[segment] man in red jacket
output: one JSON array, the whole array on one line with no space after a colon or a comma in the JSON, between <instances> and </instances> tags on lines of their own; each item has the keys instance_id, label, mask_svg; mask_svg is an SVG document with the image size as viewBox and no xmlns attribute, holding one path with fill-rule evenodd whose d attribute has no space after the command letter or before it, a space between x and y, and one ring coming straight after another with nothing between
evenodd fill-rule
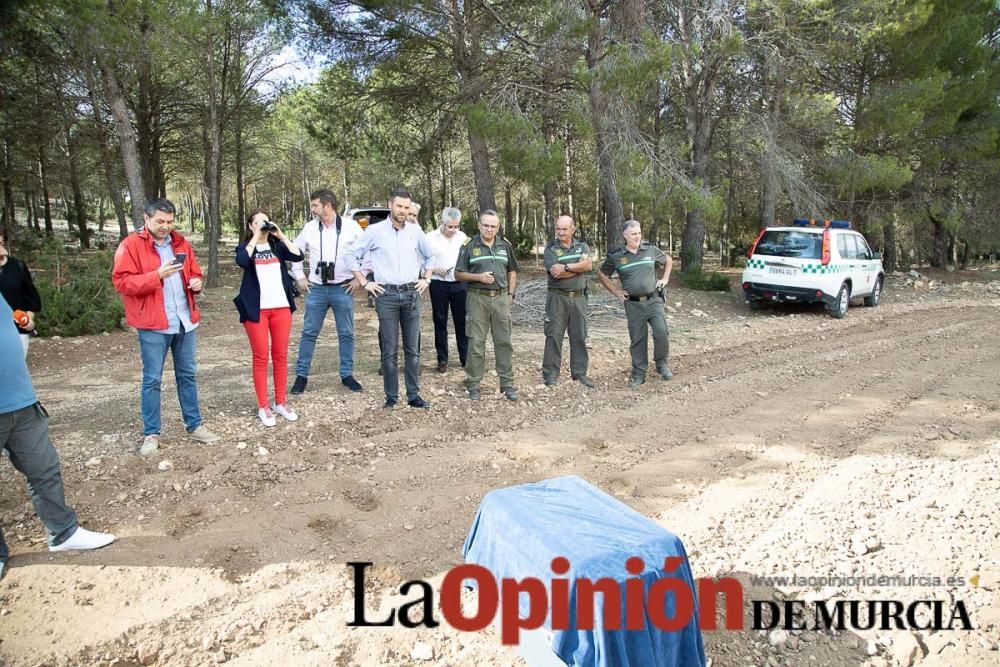
<instances>
[{"instance_id":1,"label":"man in red jacket","mask_svg":"<svg viewBox=\"0 0 1000 667\"><path fill-rule=\"evenodd\" d=\"M172 354L179 401L188 436L199 442L209 443L219 439L203 425L198 403L195 360L196 332L200 316L195 297L202 290L202 271L196 260L190 243L173 228L176 208L168 199L155 199L147 203L144 212L145 228L123 239L116 251L112 279L115 288L122 295L128 324L137 329L142 363L142 387L141 410L144 426L144 437L140 450L143 456L155 454L159 448L161 417L160 391L164 364L168 351Z\"/></svg>"}]
</instances>

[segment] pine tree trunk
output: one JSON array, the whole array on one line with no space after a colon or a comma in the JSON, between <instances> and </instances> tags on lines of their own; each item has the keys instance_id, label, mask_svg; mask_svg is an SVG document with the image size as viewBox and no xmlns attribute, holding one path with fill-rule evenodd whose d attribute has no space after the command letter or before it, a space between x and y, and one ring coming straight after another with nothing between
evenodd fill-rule
<instances>
[{"instance_id":1,"label":"pine tree trunk","mask_svg":"<svg viewBox=\"0 0 1000 667\"><path fill-rule=\"evenodd\" d=\"M12 148L10 140L4 136L4 165L2 181L3 195L4 199L2 213L3 219L0 225L9 235L16 225L16 218L12 176L13 170L11 158Z\"/></svg>"},{"instance_id":2,"label":"pine tree trunk","mask_svg":"<svg viewBox=\"0 0 1000 667\"><path fill-rule=\"evenodd\" d=\"M53 223L52 219L50 198L48 185L47 172L45 167L44 148L40 146L38 149L38 163L39 175L42 191L43 209L45 233L50 236L53 234Z\"/></svg>"},{"instance_id":3,"label":"pine tree trunk","mask_svg":"<svg viewBox=\"0 0 1000 667\"><path fill-rule=\"evenodd\" d=\"M209 137L209 161L206 184L208 203L208 263L206 279L206 286L210 288L216 287L220 284L219 267L219 242L221 234L221 215L220 211L222 122L217 96L219 91L216 73L214 33L209 25L207 49L208 89L208 119L207 130ZM214 20L212 9L212 0L206 0L206 5L209 23Z\"/></svg>"},{"instance_id":4,"label":"pine tree trunk","mask_svg":"<svg viewBox=\"0 0 1000 667\"><path fill-rule=\"evenodd\" d=\"M110 145L110 140L106 125L101 115L101 107L97 95L97 84L92 69L85 65L81 68L85 71L88 83L88 91L98 139L106 187L114 208L119 225L120 238L124 238L130 233L124 210L124 203L121 199L120 192L115 183ZM102 214L98 221L99 231L103 231L104 219Z\"/></svg>"},{"instance_id":5,"label":"pine tree trunk","mask_svg":"<svg viewBox=\"0 0 1000 667\"><path fill-rule=\"evenodd\" d=\"M514 215L511 192L513 186L509 183L505 183L504 190L505 219L504 222L504 236L507 241L512 244L515 242L514 223Z\"/></svg>"},{"instance_id":6,"label":"pine tree trunk","mask_svg":"<svg viewBox=\"0 0 1000 667\"><path fill-rule=\"evenodd\" d=\"M70 126L64 129L69 170L69 175L74 207L74 216L81 247L86 249L90 247L89 238L89 231L87 226L86 203L83 194L79 171L79 164L77 150Z\"/></svg>"},{"instance_id":7,"label":"pine tree trunk","mask_svg":"<svg viewBox=\"0 0 1000 667\"><path fill-rule=\"evenodd\" d=\"M121 91L115 72L98 58L97 62L102 78L106 95L118 135L120 153L129 191L132 223L136 231L144 226L143 211L146 202L144 185L136 147L135 135L124 96Z\"/></svg>"},{"instance_id":8,"label":"pine tree trunk","mask_svg":"<svg viewBox=\"0 0 1000 667\"><path fill-rule=\"evenodd\" d=\"M478 212L480 213L486 210L496 210L496 203L494 193L494 187L488 148L485 138L471 126L471 121L468 121L468 136L471 154L471 159L477 197Z\"/></svg>"},{"instance_id":9,"label":"pine tree trunk","mask_svg":"<svg viewBox=\"0 0 1000 667\"><path fill-rule=\"evenodd\" d=\"M239 107L235 108L234 128L235 140L234 144L236 177L237 205L236 229L242 230L248 213L247 212L243 166L243 151L242 132L241 111Z\"/></svg>"},{"instance_id":10,"label":"pine tree trunk","mask_svg":"<svg viewBox=\"0 0 1000 667\"><path fill-rule=\"evenodd\" d=\"M595 17L589 30L586 57L588 68L591 75L588 94L595 134L601 197L604 211L604 233L608 249L619 247L622 241L620 231L624 218L624 206L617 188L615 169L609 130L606 125L608 116L609 101L596 70L604 53L605 45L604 24Z\"/></svg>"},{"instance_id":11,"label":"pine tree trunk","mask_svg":"<svg viewBox=\"0 0 1000 667\"><path fill-rule=\"evenodd\" d=\"M935 268L943 268L946 266L948 257L948 245L949 235L944 225L943 221L934 216L930 216L930 220L933 228L933 233L932 254L930 260L930 265Z\"/></svg>"}]
</instances>

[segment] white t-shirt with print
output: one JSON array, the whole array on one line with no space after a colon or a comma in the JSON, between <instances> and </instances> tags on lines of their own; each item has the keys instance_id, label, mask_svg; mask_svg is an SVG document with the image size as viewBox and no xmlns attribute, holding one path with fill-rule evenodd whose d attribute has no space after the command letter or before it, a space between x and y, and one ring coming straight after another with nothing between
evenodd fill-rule
<instances>
[{"instance_id":1,"label":"white t-shirt with print","mask_svg":"<svg viewBox=\"0 0 1000 667\"><path fill-rule=\"evenodd\" d=\"M253 258L260 287L260 309L268 309L289 307L282 281L281 273L284 269L283 263L274 253L268 244L256 245L256 252Z\"/></svg>"}]
</instances>

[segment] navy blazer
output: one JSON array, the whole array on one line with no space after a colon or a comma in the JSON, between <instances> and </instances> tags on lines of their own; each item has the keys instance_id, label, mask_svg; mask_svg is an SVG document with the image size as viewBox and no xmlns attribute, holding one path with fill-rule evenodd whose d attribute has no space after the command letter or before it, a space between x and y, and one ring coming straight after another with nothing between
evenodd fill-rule
<instances>
[{"instance_id":1,"label":"navy blazer","mask_svg":"<svg viewBox=\"0 0 1000 667\"><path fill-rule=\"evenodd\" d=\"M237 246L235 252L235 258L236 264L244 269L239 294L233 299L239 313L241 323L247 321L258 322L260 318L260 287L253 256L257 253L255 248L253 254L248 254L245 241ZM284 243L269 237L268 243L273 253L282 261L300 262L304 260L304 256L298 248L294 255ZM281 273L283 286L291 311L295 312L296 308L293 296L293 286L291 277L283 263Z\"/></svg>"}]
</instances>

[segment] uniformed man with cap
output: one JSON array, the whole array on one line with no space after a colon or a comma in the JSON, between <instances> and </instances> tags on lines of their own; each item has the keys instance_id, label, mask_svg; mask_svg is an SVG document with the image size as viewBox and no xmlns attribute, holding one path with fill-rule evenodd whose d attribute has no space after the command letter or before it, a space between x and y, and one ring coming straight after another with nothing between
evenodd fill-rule
<instances>
[{"instance_id":1,"label":"uniformed man with cap","mask_svg":"<svg viewBox=\"0 0 1000 667\"><path fill-rule=\"evenodd\" d=\"M628 323L632 368L629 386L634 388L644 383L648 366L647 327L653 330L653 351L657 372L663 380L671 380L672 374L667 365L669 344L664 309L664 295L672 267L672 258L657 247L643 241L640 223L635 220L628 220L622 224L622 233L626 247L611 252L605 260L598 273L598 279L605 287L624 302ZM622 288L616 287L610 279L617 272ZM658 281L656 269L659 265L665 267Z\"/></svg>"},{"instance_id":2,"label":"uniformed man with cap","mask_svg":"<svg viewBox=\"0 0 1000 667\"><path fill-rule=\"evenodd\" d=\"M555 239L545 249L544 262L548 275L546 310L544 324L545 342L542 368L543 382L549 386L555 385L561 366L563 338L568 329L570 346L570 364L571 378L590 388L596 385L587 377L588 355L586 346L587 330L587 273L593 268L587 243L574 239L575 223L570 215L561 215L555 222Z\"/></svg>"},{"instance_id":3,"label":"uniformed man with cap","mask_svg":"<svg viewBox=\"0 0 1000 667\"><path fill-rule=\"evenodd\" d=\"M508 400L517 401L517 394L513 384L511 329L511 304L516 290L518 265L513 247L505 240L497 237L499 219L495 211L485 210L479 216L479 233L464 243L459 252L454 274L456 279L469 284L466 313L466 326L468 349L465 368L467 389L471 400L480 400L480 383L485 371L485 349L487 336L492 334L496 367L502 392Z\"/></svg>"}]
</instances>

